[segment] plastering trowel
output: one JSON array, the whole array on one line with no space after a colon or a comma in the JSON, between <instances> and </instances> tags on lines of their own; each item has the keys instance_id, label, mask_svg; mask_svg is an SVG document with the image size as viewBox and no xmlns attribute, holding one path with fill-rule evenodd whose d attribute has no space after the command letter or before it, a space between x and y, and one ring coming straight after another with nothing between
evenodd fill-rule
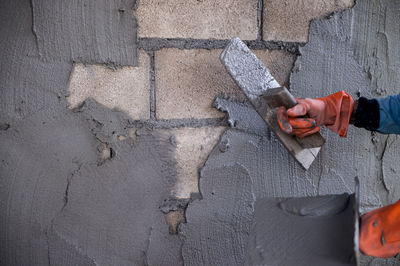
<instances>
[{"instance_id":1,"label":"plastering trowel","mask_svg":"<svg viewBox=\"0 0 400 266\"><path fill-rule=\"evenodd\" d=\"M324 138L318 133L309 136L302 139L289 135L282 131L277 122L274 107L283 106L289 108L297 104L295 99L286 88L282 87L273 77L265 66L239 38L233 38L221 54L220 59L232 77L245 94L258 113L264 120L268 126L276 135L292 156L299 162L301 166L307 170L315 159L321 147L325 142Z\"/></svg>"}]
</instances>

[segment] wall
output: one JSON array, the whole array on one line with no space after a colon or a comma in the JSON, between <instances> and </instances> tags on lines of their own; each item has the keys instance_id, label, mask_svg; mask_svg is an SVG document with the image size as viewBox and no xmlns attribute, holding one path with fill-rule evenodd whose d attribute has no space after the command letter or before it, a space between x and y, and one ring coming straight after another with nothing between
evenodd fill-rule
<instances>
[{"instance_id":1,"label":"wall","mask_svg":"<svg viewBox=\"0 0 400 266\"><path fill-rule=\"evenodd\" d=\"M348 89L354 97L357 92L369 96L395 93L398 55L395 45L398 35L390 25L394 25L396 7L390 2L361 1L351 11L336 15L328 21L318 20L312 23L308 38L308 26L311 19L349 8L353 5L352 1L255 1L226 1L222 4L206 1L73 1L69 2L32 1L1 1L1 29L2 37L1 86L1 145L1 193L0 262L5 265L68 264L169 265L190 264L190 252L197 244L195 225L206 227L219 221L213 210L224 209L223 215L229 218L242 211L235 205L224 206L227 200L235 199L246 204L261 196L307 196L319 194L352 192L354 175L359 175L362 185L362 208L366 210L394 201L396 197L396 179L391 168L397 140L352 128L346 141L324 131L327 143L309 172L302 171L271 134L257 120L251 125L238 116L234 129L225 129L230 125L224 113L213 108L214 96L226 96L243 101L244 97L219 62L218 55L233 36L242 38L271 71L278 81L290 87L296 96L322 96L340 89ZM223 191L218 201L208 199L201 189L202 179L223 177L228 173L232 180L218 184ZM241 186L254 187L252 194L238 189L234 197L225 193ZM237 105L251 113L248 105L227 101L225 110ZM191 210L196 205L203 211L201 219L195 219ZM176 225L186 219L187 223L177 230ZM201 175L199 188L199 170L205 165ZM191 195L193 201L185 210Z\"/></svg>"}]
</instances>

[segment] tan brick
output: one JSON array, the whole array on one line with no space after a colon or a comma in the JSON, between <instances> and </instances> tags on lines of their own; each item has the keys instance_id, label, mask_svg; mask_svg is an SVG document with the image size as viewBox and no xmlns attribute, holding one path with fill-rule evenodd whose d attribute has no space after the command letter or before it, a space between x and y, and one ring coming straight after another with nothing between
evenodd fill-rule
<instances>
[{"instance_id":1,"label":"tan brick","mask_svg":"<svg viewBox=\"0 0 400 266\"><path fill-rule=\"evenodd\" d=\"M170 130L170 133L174 136L177 146L175 156L177 163L177 170L178 180L173 193L177 198L189 198L191 192L198 193L198 177L199 179L198 171L204 164L209 154L217 143L221 134L225 128L223 127L206 127L202 128L183 128Z\"/></svg>"},{"instance_id":2,"label":"tan brick","mask_svg":"<svg viewBox=\"0 0 400 266\"><path fill-rule=\"evenodd\" d=\"M171 211L165 215L165 218L166 222L169 226L169 230L168 230L170 234L178 234L178 225L182 223L186 222L185 216L183 210L179 210L177 211Z\"/></svg>"},{"instance_id":3,"label":"tan brick","mask_svg":"<svg viewBox=\"0 0 400 266\"><path fill-rule=\"evenodd\" d=\"M309 24L312 19L332 13L332 12L342 10L350 7L354 4L354 0L300 0L296 1L288 0L264 0L263 21L263 36L264 40L286 41L297 42L308 42L308 34Z\"/></svg>"},{"instance_id":4,"label":"tan brick","mask_svg":"<svg viewBox=\"0 0 400 266\"><path fill-rule=\"evenodd\" d=\"M336 3L336 10L342 10L346 9L351 8L353 7L355 3L354 0L337 0Z\"/></svg>"},{"instance_id":5,"label":"tan brick","mask_svg":"<svg viewBox=\"0 0 400 266\"><path fill-rule=\"evenodd\" d=\"M223 117L224 113L218 111L211 106L215 97L222 93L233 96L241 100L245 99L244 95L231 78L219 60L220 50L205 50L203 49L195 50L163 49L155 53L156 91L156 118L161 119L184 118L210 118ZM287 85L289 79L289 75L294 61L294 56L286 52L282 51L257 50L255 53L264 63L279 82Z\"/></svg>"},{"instance_id":6,"label":"tan brick","mask_svg":"<svg viewBox=\"0 0 400 266\"><path fill-rule=\"evenodd\" d=\"M127 113L133 119L149 119L150 115L150 103L149 96L150 92L149 79L149 57L145 51L139 51L139 67L124 67L120 69L113 70L101 65L90 65L76 64L71 75L69 89L71 94L67 97L72 109L90 97L109 108L117 108Z\"/></svg>"},{"instance_id":7,"label":"tan brick","mask_svg":"<svg viewBox=\"0 0 400 266\"><path fill-rule=\"evenodd\" d=\"M246 40L256 39L258 30L257 27L257 0L229 0L225 1L203 0L177 0L173 1L161 0L144 0L139 2L138 8L136 12L136 16L138 21L138 33L139 37L185 38L193 38L206 39L210 38L223 39L229 39L237 36Z\"/></svg>"}]
</instances>

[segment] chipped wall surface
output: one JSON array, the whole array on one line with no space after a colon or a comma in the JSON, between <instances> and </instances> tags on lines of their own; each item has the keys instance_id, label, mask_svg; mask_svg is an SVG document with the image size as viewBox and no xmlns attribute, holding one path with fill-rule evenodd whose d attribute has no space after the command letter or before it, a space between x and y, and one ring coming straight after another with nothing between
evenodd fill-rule
<instances>
[{"instance_id":1,"label":"chipped wall surface","mask_svg":"<svg viewBox=\"0 0 400 266\"><path fill-rule=\"evenodd\" d=\"M229 1L223 4L206 1L142 1L126 0L104 1L79 0L69 1L0 1L1 44L0 79L0 158L0 265L243 265L256 201L265 197L305 197L330 194L354 193L354 176L361 180L361 208L365 211L393 202L399 198L398 139L351 127L347 139L341 139L327 130L322 132L327 141L310 170L304 171L290 156L243 96L218 60L219 53L233 36L240 36L267 66L279 82L289 87L295 96L308 97L323 96L341 89L368 97L397 93L400 57L398 24L399 4L395 1L358 0L354 8L311 22L308 44L298 44L307 40L308 19L353 6L351 1L320 1L316 7L312 1ZM395 265L399 259L374 259L363 256L362 263L373 265ZM293 7L283 12L285 3Z\"/></svg>"}]
</instances>

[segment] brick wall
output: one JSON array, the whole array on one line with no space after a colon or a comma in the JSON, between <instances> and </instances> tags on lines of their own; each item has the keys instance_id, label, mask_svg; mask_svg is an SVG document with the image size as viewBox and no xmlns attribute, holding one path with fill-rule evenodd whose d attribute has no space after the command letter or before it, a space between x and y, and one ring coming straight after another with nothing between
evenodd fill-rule
<instances>
[{"instance_id":1,"label":"brick wall","mask_svg":"<svg viewBox=\"0 0 400 266\"><path fill-rule=\"evenodd\" d=\"M244 96L227 73L219 60L219 54L232 37L237 36L244 40L269 69L279 82L288 86L289 76L300 45L307 41L309 23L311 19L353 6L353 0L301 0L297 1L285 0L234 0L220 1L198 0L141 0L134 11L138 24L139 67L125 67L118 69L110 69L105 66L76 64L71 76L69 100L73 109L90 96L105 106L126 112L132 119L132 130L143 127L158 128L170 134L176 143L176 158L178 162L178 182L172 194L180 198L188 198L192 192L198 192L197 182L199 170L227 124L223 114L211 106L216 95L225 95L244 101Z\"/></svg>"}]
</instances>

